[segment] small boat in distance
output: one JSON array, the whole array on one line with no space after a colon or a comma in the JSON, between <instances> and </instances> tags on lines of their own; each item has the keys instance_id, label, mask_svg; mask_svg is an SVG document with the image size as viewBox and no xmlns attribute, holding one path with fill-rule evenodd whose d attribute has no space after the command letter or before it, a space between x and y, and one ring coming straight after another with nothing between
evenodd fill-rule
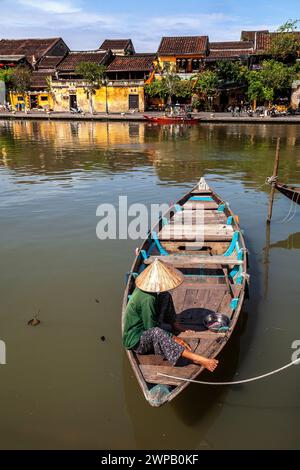
<instances>
[{"instance_id":1,"label":"small boat in distance","mask_svg":"<svg viewBox=\"0 0 300 470\"><path fill-rule=\"evenodd\" d=\"M195 118L191 116L187 115L162 116L152 116L144 115L144 118L148 121L153 123L162 124L195 124L199 123L201 119L199 118Z\"/></svg>"},{"instance_id":2,"label":"small boat in distance","mask_svg":"<svg viewBox=\"0 0 300 470\"><path fill-rule=\"evenodd\" d=\"M135 288L135 278L150 264L156 259L161 260L180 270L184 276L184 281L180 286L166 294L173 303L178 320L186 330L178 335L190 345L192 352L211 358L218 356L230 338L236 326L243 305L247 282L247 258L244 238L240 228L238 218L225 203L207 184L202 177L200 182L186 194L157 221L138 250L127 279L122 308L122 331L123 331L127 304ZM197 378L204 370L202 366L194 364L182 358L173 366L159 355L152 354L140 355L131 350L126 350L127 355L138 382L149 405L158 407L172 400L188 386L189 382L183 380ZM200 243L199 234L203 237Z\"/></svg>"},{"instance_id":3,"label":"small boat in distance","mask_svg":"<svg viewBox=\"0 0 300 470\"><path fill-rule=\"evenodd\" d=\"M275 184L275 188L280 192L290 199L294 202L298 204L300 204L300 187L295 187L277 182Z\"/></svg>"}]
</instances>

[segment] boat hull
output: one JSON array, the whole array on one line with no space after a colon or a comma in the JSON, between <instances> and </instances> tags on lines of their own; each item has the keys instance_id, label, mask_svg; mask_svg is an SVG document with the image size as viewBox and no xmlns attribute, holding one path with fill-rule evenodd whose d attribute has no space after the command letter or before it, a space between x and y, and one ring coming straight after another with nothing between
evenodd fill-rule
<instances>
[{"instance_id":1,"label":"boat hull","mask_svg":"<svg viewBox=\"0 0 300 470\"><path fill-rule=\"evenodd\" d=\"M300 188L296 188L291 186L279 183L276 183L275 186L276 189L294 202L298 204L300 204Z\"/></svg>"},{"instance_id":2,"label":"boat hull","mask_svg":"<svg viewBox=\"0 0 300 470\"><path fill-rule=\"evenodd\" d=\"M237 218L223 200L208 187L202 185L200 190L197 185L179 200L177 204L160 219L151 230L140 248L131 268L125 290L122 309L122 332L124 327L126 307L134 287L134 276L143 270L156 256L172 264L183 272L185 277L185 282L171 293L177 317L187 330L179 335L189 344L194 352L212 358L217 357L229 340L238 322L245 296L247 280L247 259L244 239ZM203 372L204 368L190 363L172 366L160 357L153 354L141 356L128 349L127 355L138 382L146 399L151 406L160 406L172 400L190 384L183 379L195 379ZM230 327L226 332L214 333L203 327L203 314L217 312L229 315ZM200 250L196 249L198 242L195 235L198 227L190 228L199 210L199 203L203 212L204 232L204 243ZM187 215L187 233L184 239L178 234L179 207ZM169 238L164 235L169 233L170 227L174 228ZM176 378L169 378L164 375L170 375Z\"/></svg>"},{"instance_id":3,"label":"boat hull","mask_svg":"<svg viewBox=\"0 0 300 470\"><path fill-rule=\"evenodd\" d=\"M196 124L200 122L200 118L195 118L175 117L152 117L145 115L144 114L145 119L150 122L152 123L163 124Z\"/></svg>"}]
</instances>

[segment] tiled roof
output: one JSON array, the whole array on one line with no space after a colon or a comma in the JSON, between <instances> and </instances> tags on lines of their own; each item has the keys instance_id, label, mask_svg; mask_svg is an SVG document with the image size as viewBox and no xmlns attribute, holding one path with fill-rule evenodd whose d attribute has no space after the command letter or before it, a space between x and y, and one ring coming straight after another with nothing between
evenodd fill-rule
<instances>
[{"instance_id":1,"label":"tiled roof","mask_svg":"<svg viewBox=\"0 0 300 470\"><path fill-rule=\"evenodd\" d=\"M153 54L136 54L131 56L119 56L115 57L111 64L107 67L107 71L109 72L116 71L114 72L129 71L147 71L151 70L154 61L157 55Z\"/></svg>"},{"instance_id":2,"label":"tiled roof","mask_svg":"<svg viewBox=\"0 0 300 470\"><path fill-rule=\"evenodd\" d=\"M45 56L40 60L39 65L38 64L39 69L55 69L56 66L61 62L64 57L65 56Z\"/></svg>"},{"instance_id":3,"label":"tiled roof","mask_svg":"<svg viewBox=\"0 0 300 470\"><path fill-rule=\"evenodd\" d=\"M43 88L47 88L47 82L46 78L52 75L51 72L47 71L48 72L40 71L33 71L31 77L31 89L36 90L34 89Z\"/></svg>"},{"instance_id":4,"label":"tiled roof","mask_svg":"<svg viewBox=\"0 0 300 470\"><path fill-rule=\"evenodd\" d=\"M101 50L125 50L131 42L131 39L106 39L99 48Z\"/></svg>"},{"instance_id":5,"label":"tiled roof","mask_svg":"<svg viewBox=\"0 0 300 470\"><path fill-rule=\"evenodd\" d=\"M18 40L4 39L0 40L0 54L7 55L25 55L28 60L32 63L32 55L37 60L44 55L46 55L47 51L51 49L61 38L48 38L46 39L16 39Z\"/></svg>"},{"instance_id":6,"label":"tiled roof","mask_svg":"<svg viewBox=\"0 0 300 470\"><path fill-rule=\"evenodd\" d=\"M209 55L204 59L207 61L213 60L232 59L237 59L242 56L248 56L252 54L252 50L246 49L244 50L241 49L237 50L210 50Z\"/></svg>"},{"instance_id":7,"label":"tiled roof","mask_svg":"<svg viewBox=\"0 0 300 470\"><path fill-rule=\"evenodd\" d=\"M253 49L253 42L251 41L232 41L230 42L210 42L209 45L209 49L212 50L238 50Z\"/></svg>"},{"instance_id":8,"label":"tiled roof","mask_svg":"<svg viewBox=\"0 0 300 470\"><path fill-rule=\"evenodd\" d=\"M272 39L276 37L285 34L289 34L287 33L274 32L270 33L262 32L257 32L256 37L256 49L257 51L266 52L270 50L271 44ZM300 31L297 31L293 33L300 45Z\"/></svg>"},{"instance_id":9,"label":"tiled roof","mask_svg":"<svg viewBox=\"0 0 300 470\"><path fill-rule=\"evenodd\" d=\"M17 62L25 58L25 55L2 55L1 53L0 57L0 61L4 61Z\"/></svg>"},{"instance_id":10,"label":"tiled roof","mask_svg":"<svg viewBox=\"0 0 300 470\"><path fill-rule=\"evenodd\" d=\"M193 54L204 54L207 49L208 40L208 36L186 36L184 37L163 37L159 46L158 54L162 56L164 55Z\"/></svg>"},{"instance_id":11,"label":"tiled roof","mask_svg":"<svg viewBox=\"0 0 300 470\"><path fill-rule=\"evenodd\" d=\"M255 34L259 32L267 33L270 31L266 30L262 30L260 31L242 31L241 34L241 40L244 41L255 41Z\"/></svg>"},{"instance_id":12,"label":"tiled roof","mask_svg":"<svg viewBox=\"0 0 300 470\"><path fill-rule=\"evenodd\" d=\"M81 62L91 62L101 64L106 55L106 53L102 51L76 51L69 52L67 56L61 61L57 67L57 71L74 71L77 65Z\"/></svg>"}]
</instances>

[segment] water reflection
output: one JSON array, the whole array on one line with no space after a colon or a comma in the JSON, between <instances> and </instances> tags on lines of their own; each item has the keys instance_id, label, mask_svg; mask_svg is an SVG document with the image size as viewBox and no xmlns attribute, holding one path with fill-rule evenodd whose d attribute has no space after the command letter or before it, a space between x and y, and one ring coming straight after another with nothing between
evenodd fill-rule
<instances>
[{"instance_id":1,"label":"water reflection","mask_svg":"<svg viewBox=\"0 0 300 470\"><path fill-rule=\"evenodd\" d=\"M296 125L252 125L234 124L230 126L219 124L202 124L188 127L177 125L157 126L141 123L100 122L8 121L0 121L0 167L21 171L30 175L51 175L64 173L65 178L74 170L98 170L100 176L109 173L114 174L139 170L143 170L149 166L153 168L161 182L178 183L194 182L195 178L207 172L217 170L221 175L224 171L239 172L238 179L242 178L246 189L261 184L271 172L274 154L274 144L278 135L283 139L280 174L282 179L292 183L297 181L300 165L300 155L295 154L295 148L300 142L299 134Z\"/></svg>"},{"instance_id":2,"label":"water reflection","mask_svg":"<svg viewBox=\"0 0 300 470\"><path fill-rule=\"evenodd\" d=\"M92 448L232 448L232 442L238 448L297 448L300 439L296 410L299 406L297 367L270 380L241 387L214 388L191 385L170 405L155 410L146 404L121 347L120 316L125 274L130 268L139 240L97 240L96 235L96 207L102 202L117 204L119 195L127 194L130 202L174 202L204 174L214 189L228 201L240 220L250 254L250 299L246 303L240 327L226 349L214 379L224 380L253 377L289 362L292 343L299 324L299 213L288 223L281 222L289 209L290 201L276 194L270 235L265 231L269 186L263 185L266 177L272 173L276 138L281 135L280 175L284 181L297 184L300 180L298 127L291 125L202 125L184 128L176 126L165 127L151 126L140 123L118 123L2 121L0 125L0 216L1 302L0 316L1 338L8 340L10 360L3 370L4 378L0 391L0 439L2 447L17 448ZM28 329L27 322L40 307L42 324L37 328Z\"/></svg>"},{"instance_id":3,"label":"water reflection","mask_svg":"<svg viewBox=\"0 0 300 470\"><path fill-rule=\"evenodd\" d=\"M282 248L290 250L296 249L300 249L300 232L290 234L285 240L280 240L271 244L270 243L270 248Z\"/></svg>"}]
</instances>

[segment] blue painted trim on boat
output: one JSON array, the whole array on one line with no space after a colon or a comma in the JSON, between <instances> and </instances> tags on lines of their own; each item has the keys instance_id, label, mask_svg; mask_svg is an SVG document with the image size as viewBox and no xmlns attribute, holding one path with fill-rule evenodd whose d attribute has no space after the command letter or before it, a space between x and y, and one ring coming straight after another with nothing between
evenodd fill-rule
<instances>
[{"instance_id":1,"label":"blue painted trim on boat","mask_svg":"<svg viewBox=\"0 0 300 470\"><path fill-rule=\"evenodd\" d=\"M155 243L159 251L162 256L167 256L169 254L161 245L156 232L154 231L152 231L152 236Z\"/></svg>"},{"instance_id":2,"label":"blue painted trim on boat","mask_svg":"<svg viewBox=\"0 0 300 470\"><path fill-rule=\"evenodd\" d=\"M230 275L232 279L236 276L239 271L239 267L237 266L236 266L230 271Z\"/></svg>"},{"instance_id":3,"label":"blue painted trim on boat","mask_svg":"<svg viewBox=\"0 0 300 470\"><path fill-rule=\"evenodd\" d=\"M144 260L147 260L148 256L147 252L145 251L147 250L140 250L140 252Z\"/></svg>"},{"instance_id":4,"label":"blue painted trim on boat","mask_svg":"<svg viewBox=\"0 0 300 470\"><path fill-rule=\"evenodd\" d=\"M230 307L231 309L235 310L237 307L239 299L238 298L234 298L231 300Z\"/></svg>"},{"instance_id":5,"label":"blue painted trim on boat","mask_svg":"<svg viewBox=\"0 0 300 470\"><path fill-rule=\"evenodd\" d=\"M229 247L225 253L224 252L224 256L230 256L233 252L236 247L236 243L238 242L239 234L238 230L237 232L236 230L233 235L232 240Z\"/></svg>"},{"instance_id":6,"label":"blue painted trim on boat","mask_svg":"<svg viewBox=\"0 0 300 470\"><path fill-rule=\"evenodd\" d=\"M174 209L175 207L176 212L181 212L182 211L182 207L178 204L174 204Z\"/></svg>"},{"instance_id":7,"label":"blue painted trim on boat","mask_svg":"<svg viewBox=\"0 0 300 470\"><path fill-rule=\"evenodd\" d=\"M162 221L163 225L164 226L168 224L168 219L166 217L162 217Z\"/></svg>"},{"instance_id":8,"label":"blue painted trim on boat","mask_svg":"<svg viewBox=\"0 0 300 470\"><path fill-rule=\"evenodd\" d=\"M191 201L199 201L208 202L212 202L215 200L210 196L193 196L188 199Z\"/></svg>"},{"instance_id":9,"label":"blue painted trim on boat","mask_svg":"<svg viewBox=\"0 0 300 470\"><path fill-rule=\"evenodd\" d=\"M232 225L233 221L233 216L229 216L227 219L227 225Z\"/></svg>"},{"instance_id":10,"label":"blue painted trim on boat","mask_svg":"<svg viewBox=\"0 0 300 470\"><path fill-rule=\"evenodd\" d=\"M225 204L221 204L221 206L220 204L217 210L217 212L224 212L225 208Z\"/></svg>"}]
</instances>

